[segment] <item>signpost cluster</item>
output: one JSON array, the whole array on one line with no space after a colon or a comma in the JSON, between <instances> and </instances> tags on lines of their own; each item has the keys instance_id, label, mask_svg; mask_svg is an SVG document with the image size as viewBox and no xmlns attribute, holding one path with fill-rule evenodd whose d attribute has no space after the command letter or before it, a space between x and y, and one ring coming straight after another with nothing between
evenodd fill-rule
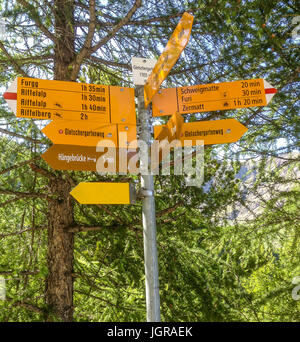
<instances>
[{"instance_id":1,"label":"signpost cluster","mask_svg":"<svg viewBox=\"0 0 300 342\"><path fill-rule=\"evenodd\" d=\"M140 166L150 165L150 148L140 150L138 157L137 130L141 139L149 148L151 145L151 117L171 116L166 125L154 126L154 138L159 141L167 139L169 143L176 139L183 144L185 140L191 141L194 147L200 139L206 145L230 143L236 142L248 129L235 119L185 122L183 115L194 113L261 106L266 106L277 91L264 79L256 79L162 89L160 87L187 44L190 36L194 17L188 13L184 13L160 57L157 61L134 57L132 61L135 89L131 88L19 77L15 79L4 94L4 98L17 117L51 121L42 131L54 144L42 156L54 170L99 171L97 163L105 158L107 150L115 146L118 152L123 151L127 160L134 156L139 160ZM156 226L153 176L151 172L146 174L141 173L141 188L139 196L143 203L143 221L146 291L147 321L160 321L160 308L156 238ZM79 184L71 191L71 195L81 204L131 204L136 202L135 188L129 183L84 183ZM131 171L126 167L122 167L117 152L114 157L105 159L107 163L115 163L117 173L126 173ZM135 94L138 102L138 122L136 121ZM148 106L152 101L152 113ZM119 139L123 133L126 139Z\"/></svg>"},{"instance_id":2,"label":"signpost cluster","mask_svg":"<svg viewBox=\"0 0 300 342\"><path fill-rule=\"evenodd\" d=\"M3 95L11 109L17 117L51 121L42 131L54 144L42 156L54 170L97 171L97 161L106 157L104 151L97 151L96 146L102 141L101 147L124 149L129 158L132 154L136 154L137 144L136 118L134 89L130 88L102 85L38 79L21 77L17 77ZM109 198L110 204L120 204L120 199L109 196L114 193L115 185L111 183L100 183L106 191L107 198L102 202L106 204ZM115 165L115 170L119 171L119 161L116 156L115 160L107 159L107 164L111 163ZM128 198L132 198L131 194L132 190L128 185ZM77 201L84 203L89 200L81 197ZM126 133L126 139L119 140L122 133ZM122 168L122 173L128 173L127 169ZM90 186L86 183L79 188ZM119 184L121 194L123 185ZM129 204L127 198L123 204ZM93 183L95 187L99 184ZM104 159L102 164L106 164Z\"/></svg>"}]
</instances>

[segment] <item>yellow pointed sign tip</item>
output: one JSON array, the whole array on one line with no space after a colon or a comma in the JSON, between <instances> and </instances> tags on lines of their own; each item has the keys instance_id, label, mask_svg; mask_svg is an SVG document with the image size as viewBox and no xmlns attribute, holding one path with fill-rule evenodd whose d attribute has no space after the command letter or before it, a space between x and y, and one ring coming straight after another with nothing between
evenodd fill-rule
<instances>
[{"instance_id":1,"label":"yellow pointed sign tip","mask_svg":"<svg viewBox=\"0 0 300 342\"><path fill-rule=\"evenodd\" d=\"M236 142L237 141L247 132L248 128L238 121L239 120L233 119L226 119L223 121L226 125L225 128L225 134L229 134L231 135L233 140L232 142ZM228 128L226 128L227 125Z\"/></svg>"},{"instance_id":2,"label":"yellow pointed sign tip","mask_svg":"<svg viewBox=\"0 0 300 342\"><path fill-rule=\"evenodd\" d=\"M236 121L239 125L239 130L241 134L242 137L248 130L248 128L238 121Z\"/></svg>"}]
</instances>

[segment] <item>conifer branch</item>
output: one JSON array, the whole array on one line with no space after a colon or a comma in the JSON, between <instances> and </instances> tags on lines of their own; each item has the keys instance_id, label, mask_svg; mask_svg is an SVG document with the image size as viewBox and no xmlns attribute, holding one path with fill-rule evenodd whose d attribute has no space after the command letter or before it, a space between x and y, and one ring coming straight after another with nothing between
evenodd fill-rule
<instances>
[{"instance_id":1,"label":"conifer branch","mask_svg":"<svg viewBox=\"0 0 300 342\"><path fill-rule=\"evenodd\" d=\"M39 314L44 314L44 313L43 309L42 309L37 306L32 304L25 301L15 301L11 298L10 297L6 297L6 300L12 302L12 306L19 306L29 310L35 312Z\"/></svg>"},{"instance_id":2,"label":"conifer branch","mask_svg":"<svg viewBox=\"0 0 300 342\"><path fill-rule=\"evenodd\" d=\"M2 42L0 40L0 47L4 54L8 59L11 64L14 68L16 72L24 77L29 77L27 73L22 69L16 61L14 57L12 57L8 51L6 49Z\"/></svg>"},{"instance_id":3,"label":"conifer branch","mask_svg":"<svg viewBox=\"0 0 300 342\"><path fill-rule=\"evenodd\" d=\"M18 231L5 234L0 234L0 238L4 238L9 236L13 236L20 235L27 232L35 230L43 230L48 228L44 226L40 227L29 228L23 229ZM0 273L1 275L1 271Z\"/></svg>"},{"instance_id":4,"label":"conifer branch","mask_svg":"<svg viewBox=\"0 0 300 342\"><path fill-rule=\"evenodd\" d=\"M40 140L31 138L31 137L24 136L20 134L16 133L0 128L0 133L1 133L12 136L14 137L23 139L28 141L31 142L39 144L43 144L44 143Z\"/></svg>"},{"instance_id":5,"label":"conifer branch","mask_svg":"<svg viewBox=\"0 0 300 342\"><path fill-rule=\"evenodd\" d=\"M94 36L96 25L96 17L95 0L90 0L89 3L90 19L89 23L87 36L83 46L80 52L77 54L73 68L71 76L71 81L75 81L77 77L82 63L84 59L88 54L89 50L91 47Z\"/></svg>"},{"instance_id":6,"label":"conifer branch","mask_svg":"<svg viewBox=\"0 0 300 342\"><path fill-rule=\"evenodd\" d=\"M37 11L34 11L34 7L25 0L17 0L18 2L26 8L31 15L31 19L35 22L36 26L44 33L47 38L49 38L52 42L57 43L57 40L55 36L43 25L41 20L37 13Z\"/></svg>"},{"instance_id":7,"label":"conifer branch","mask_svg":"<svg viewBox=\"0 0 300 342\"><path fill-rule=\"evenodd\" d=\"M97 50L108 42L123 26L127 24L130 19L134 14L139 7L141 7L142 3L142 1L140 0L136 0L133 6L123 19L116 25L113 28L106 36L105 38L104 38L94 46L91 48L90 53L91 54L97 51Z\"/></svg>"},{"instance_id":8,"label":"conifer branch","mask_svg":"<svg viewBox=\"0 0 300 342\"><path fill-rule=\"evenodd\" d=\"M23 162L12 166L2 170L1 172L0 170L0 175L4 174L11 171L15 169L17 169L25 165L29 164L38 159L40 159L39 155L38 157L33 158L29 160L27 160Z\"/></svg>"},{"instance_id":9,"label":"conifer branch","mask_svg":"<svg viewBox=\"0 0 300 342\"><path fill-rule=\"evenodd\" d=\"M50 199L50 197L48 195L40 193L28 192L21 192L4 189L0 188L0 194L7 195L16 195L18 199L23 198L43 198Z\"/></svg>"},{"instance_id":10,"label":"conifer branch","mask_svg":"<svg viewBox=\"0 0 300 342\"><path fill-rule=\"evenodd\" d=\"M120 228L117 226L96 226L92 227L82 226L74 226L66 228L68 232L76 233L79 232L89 232L100 231L104 229L114 230Z\"/></svg>"}]
</instances>

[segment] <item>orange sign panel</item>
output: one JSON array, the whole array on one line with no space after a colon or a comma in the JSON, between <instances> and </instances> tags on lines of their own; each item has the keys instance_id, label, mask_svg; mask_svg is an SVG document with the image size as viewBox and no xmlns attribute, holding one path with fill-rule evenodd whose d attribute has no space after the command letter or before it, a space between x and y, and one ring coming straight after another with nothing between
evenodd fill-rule
<instances>
[{"instance_id":1,"label":"orange sign panel","mask_svg":"<svg viewBox=\"0 0 300 342\"><path fill-rule=\"evenodd\" d=\"M135 106L134 97L134 89L121 87L61 81L18 77L17 80L17 86L15 99L16 101L15 113L17 117L50 120L89 121L95 121L103 123L117 123L136 124Z\"/></svg>"},{"instance_id":2,"label":"orange sign panel","mask_svg":"<svg viewBox=\"0 0 300 342\"><path fill-rule=\"evenodd\" d=\"M137 137L137 127L134 125L127 125L119 124L117 125L118 131L118 147L123 148L135 149L138 148Z\"/></svg>"},{"instance_id":3,"label":"orange sign panel","mask_svg":"<svg viewBox=\"0 0 300 342\"><path fill-rule=\"evenodd\" d=\"M160 141L166 139L170 142L175 139L179 139L182 127L183 122L183 118L179 113L175 112L171 117L169 120L166 125L160 126L162 128L159 134L155 139Z\"/></svg>"},{"instance_id":4,"label":"orange sign panel","mask_svg":"<svg viewBox=\"0 0 300 342\"><path fill-rule=\"evenodd\" d=\"M165 89L161 89L154 97L152 102L153 116L171 115L176 111L183 114L232 109L267 105L276 90L263 79L246 80L220 83Z\"/></svg>"},{"instance_id":5,"label":"orange sign panel","mask_svg":"<svg viewBox=\"0 0 300 342\"><path fill-rule=\"evenodd\" d=\"M204 121L199 121L195 122L183 123L182 126L180 135L179 139L184 147L184 141L192 141L192 146L197 145L197 141L203 141L204 145L221 144L226 143L230 143L238 141L241 137L247 130L247 128L236 120L234 119L224 119L226 120ZM154 126L154 138L158 140L162 130L164 129L164 126Z\"/></svg>"},{"instance_id":6,"label":"orange sign panel","mask_svg":"<svg viewBox=\"0 0 300 342\"><path fill-rule=\"evenodd\" d=\"M170 132L172 138L173 136L175 140L176 139L179 138L184 120L182 116L177 112L175 112L168 121L167 126Z\"/></svg>"},{"instance_id":7,"label":"orange sign panel","mask_svg":"<svg viewBox=\"0 0 300 342\"><path fill-rule=\"evenodd\" d=\"M86 122L78 123L78 121L53 121L41 130L53 143L67 145L90 146L97 146L97 144L103 142L103 146L127 148L129 146L131 139L136 141L136 126L132 126L116 125L105 125L101 124L95 125L95 122ZM119 142L119 135L123 133L126 138ZM135 148L136 144L132 144L131 148Z\"/></svg>"},{"instance_id":8,"label":"orange sign panel","mask_svg":"<svg viewBox=\"0 0 300 342\"><path fill-rule=\"evenodd\" d=\"M116 173L120 172L119 163L119 159L125 155L127 160L127 167L125 172L131 172L128 169L128 161L137 154L137 150L131 149L122 151L117 147L113 152L115 153L109 153L110 147L106 148L103 152L97 152L96 147L88 146L62 145L58 145L54 144L41 157L55 170L63 170L104 172L106 171L99 168L103 165L106 169L110 170L112 169L108 166L113 164ZM99 158L103 158L103 160L97 165ZM111 157L113 154L115 158Z\"/></svg>"},{"instance_id":9,"label":"orange sign panel","mask_svg":"<svg viewBox=\"0 0 300 342\"><path fill-rule=\"evenodd\" d=\"M167 44L165 48L154 67L151 74L150 74L144 87L144 91L145 107L147 107L152 100L153 96L155 95L164 79L165 79L174 65L187 44L190 36L194 17L190 13L185 12L179 22Z\"/></svg>"},{"instance_id":10,"label":"orange sign panel","mask_svg":"<svg viewBox=\"0 0 300 342\"><path fill-rule=\"evenodd\" d=\"M134 88L123 87L113 86L109 86L110 96L110 103L111 123L116 124L125 124L136 125L135 101Z\"/></svg>"}]
</instances>

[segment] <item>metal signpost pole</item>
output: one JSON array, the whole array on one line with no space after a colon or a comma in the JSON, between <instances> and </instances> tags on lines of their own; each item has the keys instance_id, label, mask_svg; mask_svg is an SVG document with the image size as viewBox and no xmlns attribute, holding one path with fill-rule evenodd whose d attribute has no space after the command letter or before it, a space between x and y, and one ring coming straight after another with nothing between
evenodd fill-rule
<instances>
[{"instance_id":1,"label":"metal signpost pole","mask_svg":"<svg viewBox=\"0 0 300 342\"><path fill-rule=\"evenodd\" d=\"M141 172L141 192L143 207L143 223L144 249L146 293L147 321L150 322L160 322L160 302L159 291L158 268L158 263L156 239L156 220L155 211L154 188L153 175L149 174L142 174L145 172ZM140 128L140 135L139 139L145 143L148 148L140 148L140 161L141 165L150 165L150 158L149 151L151 139L151 126L150 117L148 112L145 108L144 97L144 86L136 86L138 105L138 117Z\"/></svg>"}]
</instances>

